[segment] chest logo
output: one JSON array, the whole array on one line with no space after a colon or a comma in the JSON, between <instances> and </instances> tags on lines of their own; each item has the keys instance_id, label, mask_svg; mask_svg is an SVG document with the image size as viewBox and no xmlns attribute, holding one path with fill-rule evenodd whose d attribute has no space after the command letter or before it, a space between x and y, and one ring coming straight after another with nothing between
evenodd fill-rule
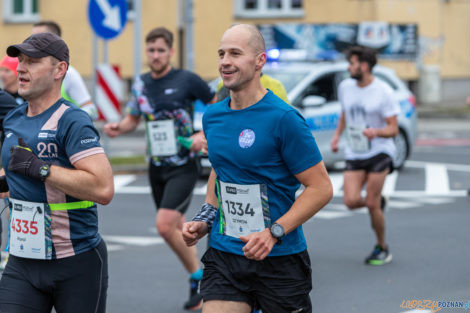
<instances>
[{"instance_id":1,"label":"chest logo","mask_svg":"<svg viewBox=\"0 0 470 313\"><path fill-rule=\"evenodd\" d=\"M177 92L177 89L175 88L168 88L164 90L165 95L169 95Z\"/></svg>"},{"instance_id":2,"label":"chest logo","mask_svg":"<svg viewBox=\"0 0 470 313\"><path fill-rule=\"evenodd\" d=\"M242 148L248 148L252 146L255 141L255 134L253 130L249 129L246 129L242 131L239 136L239 146Z\"/></svg>"}]
</instances>

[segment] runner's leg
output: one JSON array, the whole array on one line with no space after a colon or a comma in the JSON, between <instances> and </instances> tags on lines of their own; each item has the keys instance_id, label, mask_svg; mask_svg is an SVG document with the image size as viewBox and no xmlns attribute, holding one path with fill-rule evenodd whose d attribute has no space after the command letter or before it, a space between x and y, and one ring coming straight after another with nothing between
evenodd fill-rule
<instances>
[{"instance_id":1,"label":"runner's leg","mask_svg":"<svg viewBox=\"0 0 470 313\"><path fill-rule=\"evenodd\" d=\"M367 174L365 170L354 170L352 171L344 171L344 185L343 183L344 201L345 205L350 209L355 209L360 208L365 206L365 199L362 197L361 192L365 182L366 182Z\"/></svg>"},{"instance_id":2,"label":"runner's leg","mask_svg":"<svg viewBox=\"0 0 470 313\"><path fill-rule=\"evenodd\" d=\"M372 227L376 235L377 239L377 243L386 249L385 234L385 223L383 211L381 209L381 201L382 189L387 175L389 171L388 169L378 173L373 172L369 173L367 177L367 185L366 190L367 194L365 203L369 210L371 221Z\"/></svg>"}]
</instances>

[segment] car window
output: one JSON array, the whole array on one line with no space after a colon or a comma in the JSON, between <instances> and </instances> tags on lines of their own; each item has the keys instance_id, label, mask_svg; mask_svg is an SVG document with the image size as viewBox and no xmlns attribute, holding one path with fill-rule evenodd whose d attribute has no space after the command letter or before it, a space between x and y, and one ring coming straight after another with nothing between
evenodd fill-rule
<instances>
[{"instance_id":1,"label":"car window","mask_svg":"<svg viewBox=\"0 0 470 313\"><path fill-rule=\"evenodd\" d=\"M330 73L325 75L321 76L311 83L293 103L294 106L301 106L302 100L307 97L312 95L319 96L325 98L327 102L333 101L337 100L336 88L335 79L335 73Z\"/></svg>"},{"instance_id":2,"label":"car window","mask_svg":"<svg viewBox=\"0 0 470 313\"><path fill-rule=\"evenodd\" d=\"M296 72L282 71L278 71L272 70L274 71L262 71L264 72L270 76L278 80L283 84L286 91L288 93L295 87L296 87L298 83L308 75L308 72Z\"/></svg>"},{"instance_id":3,"label":"car window","mask_svg":"<svg viewBox=\"0 0 470 313\"><path fill-rule=\"evenodd\" d=\"M397 90L398 88L389 78L381 73L375 72L374 71L374 76L378 78L388 84L393 90Z\"/></svg>"}]
</instances>

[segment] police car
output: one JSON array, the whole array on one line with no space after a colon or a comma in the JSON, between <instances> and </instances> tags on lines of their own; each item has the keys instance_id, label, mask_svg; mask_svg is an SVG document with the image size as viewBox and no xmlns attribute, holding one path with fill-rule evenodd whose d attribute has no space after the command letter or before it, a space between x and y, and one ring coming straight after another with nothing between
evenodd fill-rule
<instances>
[{"instance_id":1,"label":"police car","mask_svg":"<svg viewBox=\"0 0 470 313\"><path fill-rule=\"evenodd\" d=\"M296 63L279 63L273 62L265 65L263 72L281 81L286 89L290 104L297 108L305 118L315 138L322 154L326 166L331 167L343 160L345 141L344 135L339 144L339 152L333 153L330 147L330 143L339 120L341 112L341 105L338 100L338 86L340 82L349 77L348 62ZM417 132L416 122L417 117L415 97L401 80L397 76L393 70L384 66L376 65L373 70L374 76L388 84L394 91L401 108L401 113L398 117L399 134L395 138L395 143L397 147L397 153L394 160L395 168L402 168L412 151Z\"/></svg>"},{"instance_id":2,"label":"police car","mask_svg":"<svg viewBox=\"0 0 470 313\"><path fill-rule=\"evenodd\" d=\"M347 62L303 62L297 63L271 62L264 65L263 72L277 79L283 83L287 92L290 104L298 109L304 117L314 136L321 152L326 166L331 169L344 159L345 137L340 138L339 149L337 153L331 152L330 143L338 123L341 111L341 106L338 100L337 92L339 83L346 78L350 77ZM401 113L398 117L399 134L395 138L395 143L397 147L397 153L394 159L395 168L400 169L412 152L417 133L417 117L415 97L406 86L396 75L394 70L377 64L373 71L375 77L387 83L394 91L401 108ZM200 161L204 169L211 165L208 160L204 158ZM199 118L202 114L203 107L200 103L195 111Z\"/></svg>"}]
</instances>

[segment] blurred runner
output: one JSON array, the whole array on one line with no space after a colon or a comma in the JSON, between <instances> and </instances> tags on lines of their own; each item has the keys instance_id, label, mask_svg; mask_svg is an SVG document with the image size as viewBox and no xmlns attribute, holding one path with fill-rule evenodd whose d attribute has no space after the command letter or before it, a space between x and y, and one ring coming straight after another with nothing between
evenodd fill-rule
<instances>
[{"instance_id":1,"label":"blurred runner","mask_svg":"<svg viewBox=\"0 0 470 313\"><path fill-rule=\"evenodd\" d=\"M352 210L366 206L369 210L372 227L375 233L377 241L372 252L365 260L366 264L375 265L381 265L391 262L392 256L385 240L385 220L383 212L386 205L386 199L382 195L382 189L387 175L393 171L393 158L396 150L393 138L398 134L397 116L400 111L400 106L394 96L393 90L385 83L373 76L372 70L377 62L376 53L373 49L362 47L352 47L346 54L349 65L350 78L343 81L339 86L338 96L342 106L342 111L338 125L331 143L332 152L337 152L339 140L343 131L346 131L347 141L345 152L346 166L344 172L344 204ZM362 198L361 191L366 185L366 197Z\"/></svg>"},{"instance_id":2,"label":"blurred runner","mask_svg":"<svg viewBox=\"0 0 470 313\"><path fill-rule=\"evenodd\" d=\"M196 154L203 148L203 132L194 133L192 117L193 113L193 102L198 99L205 103L214 102L214 94L203 80L194 73L184 70L175 69L170 65L170 60L174 53L173 44L173 34L165 28L161 27L151 30L146 37L146 48L147 60L151 71L138 76L135 80L133 87L134 98L128 105L128 113L124 119L118 123L107 123L103 129L108 136L113 137L133 131L139 125L141 116L145 119L147 133L148 149L150 155L149 178L153 196L157 209L156 226L159 233L176 254L190 275L190 298L184 305L185 309L199 309L202 304L202 298L199 292L199 284L202 277L202 271L195 247L187 247L182 239L181 230L185 219L184 215L191 201L193 190L199 176L199 161Z\"/></svg>"}]
</instances>

